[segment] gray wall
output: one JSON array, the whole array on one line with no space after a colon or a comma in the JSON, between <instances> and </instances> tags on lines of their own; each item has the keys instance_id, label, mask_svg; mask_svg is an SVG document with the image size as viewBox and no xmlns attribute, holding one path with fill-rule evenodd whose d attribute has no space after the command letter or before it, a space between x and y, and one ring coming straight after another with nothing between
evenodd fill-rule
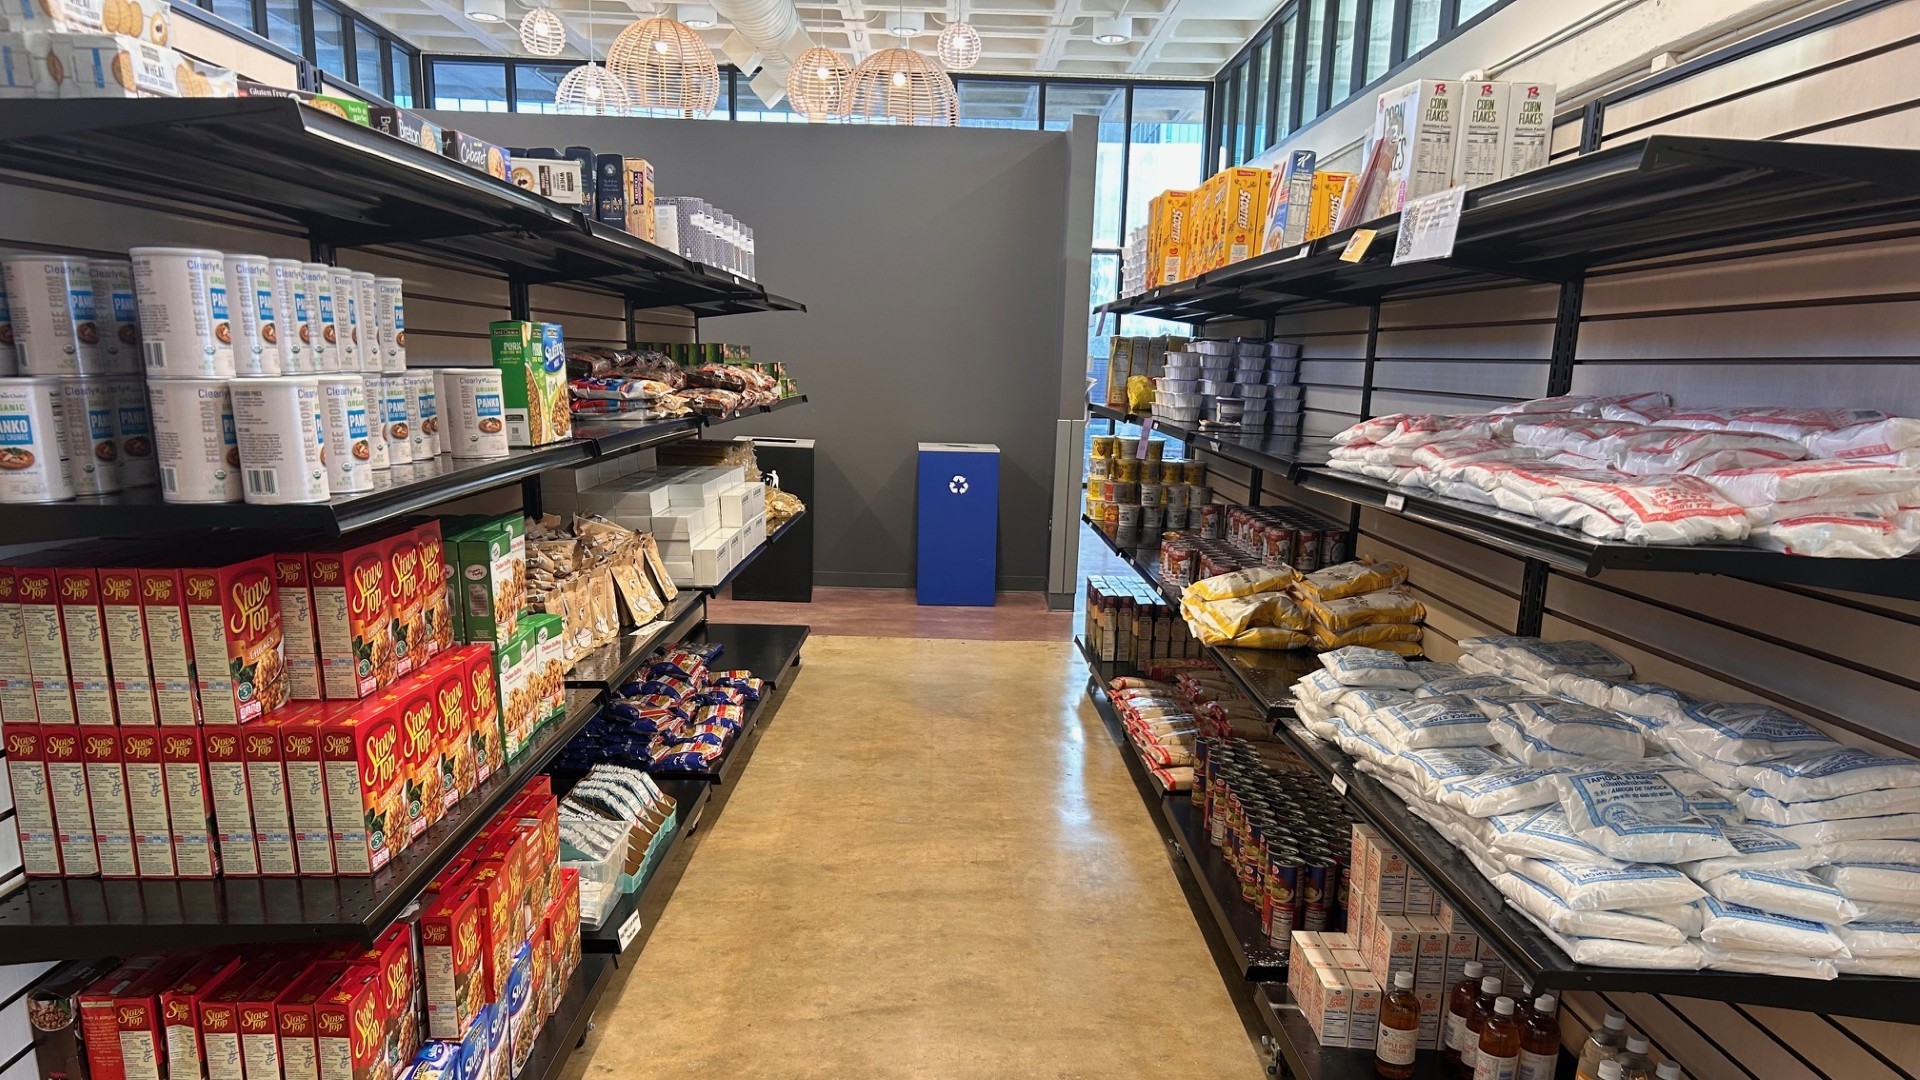
<instances>
[{"instance_id":1,"label":"gray wall","mask_svg":"<svg viewBox=\"0 0 1920 1080\"><path fill-rule=\"evenodd\" d=\"M914 569L915 450L919 441L988 442L1001 447L1000 587L1040 591L1046 583L1055 419L1061 408L1063 325L1084 326L1088 222L1071 228L1069 204L1086 214L1091 198L1069 199L1076 184L1090 193L1092 153L1072 154L1067 133L914 129L571 117L445 112L435 120L509 146L589 145L599 151L638 154L653 163L660 194L701 196L755 227L759 276L769 289L808 304L807 314L766 313L705 320L702 338L749 344L756 359L786 361L810 403L723 429L726 434L814 437L818 446L815 517L818 584L884 587L911 586ZM1076 351L1067 367L1080 371L1085 357Z\"/></svg>"}]
</instances>

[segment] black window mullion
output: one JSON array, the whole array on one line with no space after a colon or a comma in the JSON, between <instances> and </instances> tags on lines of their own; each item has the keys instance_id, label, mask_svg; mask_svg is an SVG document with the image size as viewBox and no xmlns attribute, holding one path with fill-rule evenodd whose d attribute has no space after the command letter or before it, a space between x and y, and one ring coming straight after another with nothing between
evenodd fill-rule
<instances>
[{"instance_id":1,"label":"black window mullion","mask_svg":"<svg viewBox=\"0 0 1920 1080\"><path fill-rule=\"evenodd\" d=\"M1035 130L1045 130L1045 116L1047 109L1047 81L1041 81L1038 85Z\"/></svg>"},{"instance_id":2,"label":"black window mullion","mask_svg":"<svg viewBox=\"0 0 1920 1080\"><path fill-rule=\"evenodd\" d=\"M1334 45L1338 28L1337 21L1339 0L1312 0L1323 5L1323 33L1320 45L1320 58L1319 69L1322 74L1318 90L1318 100L1315 116L1323 115L1331 109L1334 78L1333 65Z\"/></svg>"},{"instance_id":3,"label":"black window mullion","mask_svg":"<svg viewBox=\"0 0 1920 1080\"><path fill-rule=\"evenodd\" d=\"M1366 68L1371 38L1371 16L1374 3L1390 3L1392 0L1357 0L1353 33L1352 61L1348 86L1350 95L1353 91L1366 87Z\"/></svg>"},{"instance_id":4,"label":"black window mullion","mask_svg":"<svg viewBox=\"0 0 1920 1080\"><path fill-rule=\"evenodd\" d=\"M1389 61L1389 71L1395 69L1405 60L1408 53L1408 41L1410 33L1410 18L1411 0L1395 0L1395 11L1391 30L1392 38Z\"/></svg>"},{"instance_id":5,"label":"black window mullion","mask_svg":"<svg viewBox=\"0 0 1920 1080\"><path fill-rule=\"evenodd\" d=\"M250 16L254 32L259 36L265 39L268 35L268 28L266 8L266 0L253 0L250 4ZM211 0L203 0L202 6L211 10Z\"/></svg>"},{"instance_id":6,"label":"black window mullion","mask_svg":"<svg viewBox=\"0 0 1920 1080\"><path fill-rule=\"evenodd\" d=\"M517 89L517 61L508 58L505 62L505 89L507 112L518 112Z\"/></svg>"},{"instance_id":7,"label":"black window mullion","mask_svg":"<svg viewBox=\"0 0 1920 1080\"><path fill-rule=\"evenodd\" d=\"M340 19L344 70L342 76L345 82L357 86L361 86L361 80L358 76L357 36L358 30L357 20L349 14Z\"/></svg>"},{"instance_id":8,"label":"black window mullion","mask_svg":"<svg viewBox=\"0 0 1920 1080\"><path fill-rule=\"evenodd\" d=\"M299 8L302 55L317 67L316 21L314 11L314 0L302 0Z\"/></svg>"},{"instance_id":9,"label":"black window mullion","mask_svg":"<svg viewBox=\"0 0 1920 1080\"><path fill-rule=\"evenodd\" d=\"M391 100L395 99L397 84L392 64L394 52L393 42L383 37L380 41L381 64L383 75L384 96Z\"/></svg>"},{"instance_id":10,"label":"black window mullion","mask_svg":"<svg viewBox=\"0 0 1920 1080\"><path fill-rule=\"evenodd\" d=\"M1319 0L1299 0L1294 9L1293 16L1295 24L1295 44L1292 71L1289 76L1291 85L1288 131L1296 130L1303 124L1305 104L1303 98L1305 78L1309 5Z\"/></svg>"},{"instance_id":11,"label":"black window mullion","mask_svg":"<svg viewBox=\"0 0 1920 1080\"><path fill-rule=\"evenodd\" d=\"M1270 138L1266 146L1272 146L1283 140L1291 128L1277 113L1282 75L1281 64L1285 36L1281 17L1272 22L1269 31L1269 52L1267 58L1267 94L1263 109L1268 119ZM1268 147L1260 147L1262 153Z\"/></svg>"},{"instance_id":12,"label":"black window mullion","mask_svg":"<svg viewBox=\"0 0 1920 1080\"><path fill-rule=\"evenodd\" d=\"M1133 118L1134 86L1129 82L1125 89L1123 111L1123 139L1121 147L1121 169L1119 198L1118 241L1124 247L1127 236L1127 211L1130 174L1130 152L1134 139Z\"/></svg>"},{"instance_id":13,"label":"black window mullion","mask_svg":"<svg viewBox=\"0 0 1920 1080\"><path fill-rule=\"evenodd\" d=\"M1459 4L1459 0L1444 0L1440 5L1437 35L1434 43L1436 46L1451 36L1458 23L1457 17Z\"/></svg>"}]
</instances>

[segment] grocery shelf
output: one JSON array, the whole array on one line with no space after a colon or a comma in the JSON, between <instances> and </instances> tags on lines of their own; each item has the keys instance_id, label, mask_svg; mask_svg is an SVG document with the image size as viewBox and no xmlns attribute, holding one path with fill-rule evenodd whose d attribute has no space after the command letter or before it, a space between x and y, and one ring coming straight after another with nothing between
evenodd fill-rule
<instances>
[{"instance_id":1,"label":"grocery shelf","mask_svg":"<svg viewBox=\"0 0 1920 1080\"><path fill-rule=\"evenodd\" d=\"M695 416L666 420L644 418L638 411L631 414L632 420L621 414L587 414L575 417L574 432L576 437L594 441L596 456L605 457L647 448L716 426L793 407L807 402L809 396L802 394L782 399L772 405L747 407L725 416L712 418Z\"/></svg>"},{"instance_id":2,"label":"grocery shelf","mask_svg":"<svg viewBox=\"0 0 1920 1080\"><path fill-rule=\"evenodd\" d=\"M660 645L679 642L704 614L706 594L699 589L681 589L658 619L646 626L623 632L619 640L595 649L579 659L565 675L567 687L594 690L611 694L629 680Z\"/></svg>"},{"instance_id":3,"label":"grocery shelf","mask_svg":"<svg viewBox=\"0 0 1920 1080\"><path fill-rule=\"evenodd\" d=\"M1299 435L1273 435L1264 433L1203 430L1195 426L1174 424L1143 415L1091 403L1088 410L1091 416L1123 423L1142 425L1151 420L1153 428L1185 443L1199 445L1221 458L1252 468L1289 475L1298 463L1301 444Z\"/></svg>"},{"instance_id":4,"label":"grocery shelf","mask_svg":"<svg viewBox=\"0 0 1920 1080\"><path fill-rule=\"evenodd\" d=\"M1320 1046L1307 1020L1283 984L1268 983L1254 989L1254 1007L1268 1028L1290 1075L1296 1080L1376 1080L1374 1050ZM1422 1051L1416 1056L1412 1080L1457 1080L1458 1076L1439 1051Z\"/></svg>"},{"instance_id":5,"label":"grocery shelf","mask_svg":"<svg viewBox=\"0 0 1920 1080\"><path fill-rule=\"evenodd\" d=\"M643 914L657 911L671 894L671 886L662 884L667 863L688 839L693 825L708 800L713 786L699 781L684 781L655 777L655 784L675 799L676 828L654 864L653 870L639 888L617 900L597 930L582 930L582 947L584 952L623 955L644 927L642 921Z\"/></svg>"},{"instance_id":6,"label":"grocery shelf","mask_svg":"<svg viewBox=\"0 0 1920 1080\"><path fill-rule=\"evenodd\" d=\"M578 967L569 981L558 1005L542 1027L524 1067L517 1073L517 1080L556 1080L565 1075L572 1055L590 1032L594 1012L608 985L614 964L608 957L583 953Z\"/></svg>"},{"instance_id":7,"label":"grocery shelf","mask_svg":"<svg viewBox=\"0 0 1920 1080\"><path fill-rule=\"evenodd\" d=\"M698 263L423 148L284 98L239 99L18 101L0 115L0 158L12 173L290 223L304 230L313 242L334 247L383 246L505 275L518 284L562 283L602 288L644 307L685 306L702 316L805 308L731 273Z\"/></svg>"},{"instance_id":8,"label":"grocery shelf","mask_svg":"<svg viewBox=\"0 0 1920 1080\"><path fill-rule=\"evenodd\" d=\"M209 880L162 880L34 879L0 900L0 964L253 943L349 940L370 945L413 901L421 890L533 776L542 771L599 709L599 694L570 690L565 718L537 733L527 749L372 877L224 878Z\"/></svg>"},{"instance_id":9,"label":"grocery shelf","mask_svg":"<svg viewBox=\"0 0 1920 1080\"><path fill-rule=\"evenodd\" d=\"M803 508L769 533L764 541L748 554L715 585L704 590L710 595L718 596L720 592L728 586L762 554L769 549L796 524L808 512Z\"/></svg>"},{"instance_id":10,"label":"grocery shelf","mask_svg":"<svg viewBox=\"0 0 1920 1080\"><path fill-rule=\"evenodd\" d=\"M1920 214L1920 150L1671 136L1657 136L1565 160L1467 192L1452 257L1392 266L1399 214L1364 224L1378 235L1357 263L1340 259L1352 230L1260 256L1103 306L1097 311L1195 321L1217 318L1264 318L1287 310L1329 304L1370 304L1391 296L1459 290L1522 282L1568 282L1597 267L1823 232L1915 220Z\"/></svg>"},{"instance_id":11,"label":"grocery shelf","mask_svg":"<svg viewBox=\"0 0 1920 1080\"><path fill-rule=\"evenodd\" d=\"M700 635L704 641L721 643L724 647L717 661L721 670L747 669L774 689L786 686L794 669L798 667L802 648L810 633L808 625L725 623L709 622Z\"/></svg>"}]
</instances>

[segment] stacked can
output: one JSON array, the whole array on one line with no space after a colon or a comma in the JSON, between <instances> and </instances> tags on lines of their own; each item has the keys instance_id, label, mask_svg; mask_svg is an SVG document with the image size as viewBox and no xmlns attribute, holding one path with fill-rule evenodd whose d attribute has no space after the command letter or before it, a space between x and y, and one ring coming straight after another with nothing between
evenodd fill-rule
<instances>
[{"instance_id":1,"label":"stacked can","mask_svg":"<svg viewBox=\"0 0 1920 1080\"><path fill-rule=\"evenodd\" d=\"M1118 545L1132 547L1153 545L1164 531L1187 529L1194 504L1204 505L1211 495L1204 486L1205 466L1202 462L1163 459L1166 442L1119 436L1094 436L1087 472L1085 510L1087 520L1101 528Z\"/></svg>"}]
</instances>

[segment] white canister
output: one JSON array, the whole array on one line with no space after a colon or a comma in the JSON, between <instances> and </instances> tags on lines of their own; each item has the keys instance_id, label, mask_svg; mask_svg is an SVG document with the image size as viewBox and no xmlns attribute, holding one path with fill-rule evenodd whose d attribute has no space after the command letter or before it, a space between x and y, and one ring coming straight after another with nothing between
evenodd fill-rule
<instances>
[{"instance_id":1,"label":"white canister","mask_svg":"<svg viewBox=\"0 0 1920 1080\"><path fill-rule=\"evenodd\" d=\"M85 258L46 255L9 258L3 264L20 371L28 375L63 376L107 373L100 343L91 275Z\"/></svg>"},{"instance_id":2,"label":"white canister","mask_svg":"<svg viewBox=\"0 0 1920 1080\"><path fill-rule=\"evenodd\" d=\"M407 369L405 346L404 284L402 279L395 277L377 277L377 298L376 317L379 321L379 333L383 348L381 371L389 374L403 372Z\"/></svg>"},{"instance_id":3,"label":"white canister","mask_svg":"<svg viewBox=\"0 0 1920 1080\"><path fill-rule=\"evenodd\" d=\"M362 373L357 296L357 291L352 271L338 267L331 267L329 274L339 362L338 370L342 373Z\"/></svg>"},{"instance_id":4,"label":"white canister","mask_svg":"<svg viewBox=\"0 0 1920 1080\"><path fill-rule=\"evenodd\" d=\"M440 368L429 369L434 380L438 426L437 435L437 454L448 454L452 445L450 437L448 412L452 407L447 381L447 370Z\"/></svg>"},{"instance_id":5,"label":"white canister","mask_svg":"<svg viewBox=\"0 0 1920 1080\"><path fill-rule=\"evenodd\" d=\"M141 247L131 250L146 373L153 378L231 378L234 373L233 329L231 325L222 253L208 249Z\"/></svg>"},{"instance_id":6,"label":"white canister","mask_svg":"<svg viewBox=\"0 0 1920 1080\"><path fill-rule=\"evenodd\" d=\"M96 323L100 332L100 344L105 367L114 375L137 375L142 371L140 330L137 313L137 300L131 263L127 260L107 259L92 259L87 262L93 288Z\"/></svg>"},{"instance_id":7,"label":"white canister","mask_svg":"<svg viewBox=\"0 0 1920 1080\"><path fill-rule=\"evenodd\" d=\"M284 376L232 381L229 385L246 502L253 504L325 503L330 496L324 450L319 385L314 376Z\"/></svg>"},{"instance_id":8,"label":"white canister","mask_svg":"<svg viewBox=\"0 0 1920 1080\"><path fill-rule=\"evenodd\" d=\"M136 376L121 376L110 379L115 409L115 435L121 467L121 481L124 488L150 487L159 484L159 472L144 380Z\"/></svg>"},{"instance_id":9,"label":"white canister","mask_svg":"<svg viewBox=\"0 0 1920 1080\"><path fill-rule=\"evenodd\" d=\"M501 372L496 369L448 369L443 377L448 391L446 416L451 455L456 458L495 458L508 456L509 448L505 425L504 398Z\"/></svg>"},{"instance_id":10,"label":"white canister","mask_svg":"<svg viewBox=\"0 0 1920 1080\"><path fill-rule=\"evenodd\" d=\"M316 376L320 389L326 467L329 489L335 494L371 491L373 487L372 453L365 384L362 376L342 374Z\"/></svg>"},{"instance_id":11,"label":"white canister","mask_svg":"<svg viewBox=\"0 0 1920 1080\"><path fill-rule=\"evenodd\" d=\"M9 377L19 374L16 348L10 308L5 287L4 273L0 273L0 375Z\"/></svg>"},{"instance_id":12,"label":"white canister","mask_svg":"<svg viewBox=\"0 0 1920 1080\"><path fill-rule=\"evenodd\" d=\"M0 381L0 503L36 503L68 500L75 496L63 436L60 380L52 377L20 377Z\"/></svg>"},{"instance_id":13,"label":"white canister","mask_svg":"<svg viewBox=\"0 0 1920 1080\"><path fill-rule=\"evenodd\" d=\"M390 465L412 464L411 435L416 419L413 415L415 408L406 376L369 376L369 382L379 382L383 388L383 431Z\"/></svg>"},{"instance_id":14,"label":"white canister","mask_svg":"<svg viewBox=\"0 0 1920 1080\"><path fill-rule=\"evenodd\" d=\"M76 495L110 494L121 490L122 480L115 426L115 395L112 380L104 377L60 379L61 411L70 474Z\"/></svg>"},{"instance_id":15,"label":"white canister","mask_svg":"<svg viewBox=\"0 0 1920 1080\"><path fill-rule=\"evenodd\" d=\"M355 290L356 327L358 331L362 374L380 374L383 370L384 345L380 333L378 290L375 276L367 272L354 272L352 276Z\"/></svg>"},{"instance_id":16,"label":"white canister","mask_svg":"<svg viewBox=\"0 0 1920 1080\"><path fill-rule=\"evenodd\" d=\"M439 427L437 393L432 371L407 371L401 376L406 382L414 407L410 441L411 454L415 462L428 461L438 456L438 435Z\"/></svg>"},{"instance_id":17,"label":"white canister","mask_svg":"<svg viewBox=\"0 0 1920 1080\"><path fill-rule=\"evenodd\" d=\"M235 374L240 378L282 375L273 275L269 259L260 255L226 254L224 266L234 336Z\"/></svg>"},{"instance_id":18,"label":"white canister","mask_svg":"<svg viewBox=\"0 0 1920 1080\"><path fill-rule=\"evenodd\" d=\"M311 336L309 343L312 349L311 368L315 373L337 373L341 371L335 299L332 289L332 267L322 263L305 263L302 267Z\"/></svg>"},{"instance_id":19,"label":"white canister","mask_svg":"<svg viewBox=\"0 0 1920 1080\"><path fill-rule=\"evenodd\" d=\"M240 464L228 380L219 379L152 380L146 384L155 453L163 497L168 503L229 503L242 501Z\"/></svg>"},{"instance_id":20,"label":"white canister","mask_svg":"<svg viewBox=\"0 0 1920 1080\"><path fill-rule=\"evenodd\" d=\"M303 267L297 259L273 259L269 261L277 349L281 374L312 374L311 320L307 308Z\"/></svg>"}]
</instances>

